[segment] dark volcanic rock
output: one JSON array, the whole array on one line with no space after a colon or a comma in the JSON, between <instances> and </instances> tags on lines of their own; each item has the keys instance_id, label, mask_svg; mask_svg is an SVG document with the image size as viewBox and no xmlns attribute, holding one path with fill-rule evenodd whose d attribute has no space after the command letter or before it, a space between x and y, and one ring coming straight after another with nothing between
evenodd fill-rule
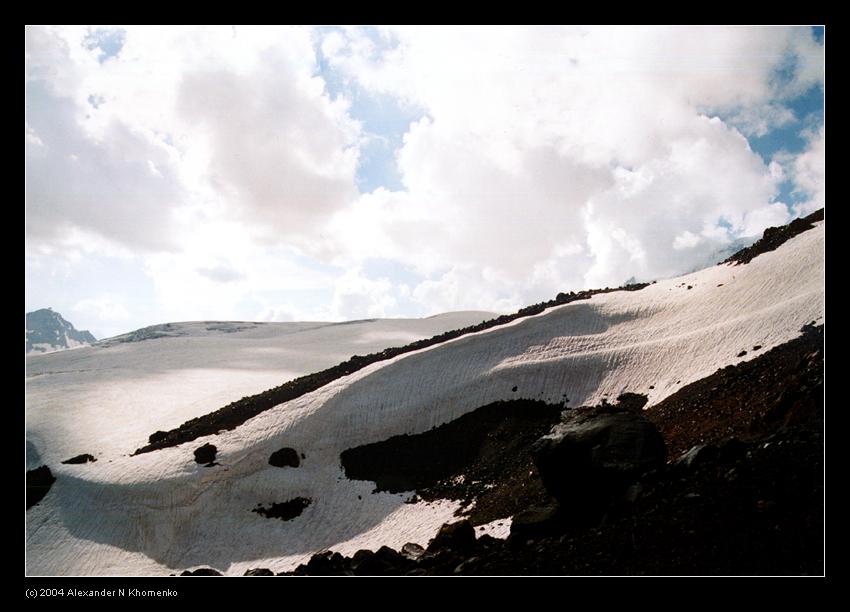
<instances>
[{"instance_id":1,"label":"dark volcanic rock","mask_svg":"<svg viewBox=\"0 0 850 612\"><path fill-rule=\"evenodd\" d=\"M533 506L519 513L513 517L510 529L510 535L525 538L535 538L551 534L563 528L560 509L556 502L548 506Z\"/></svg>"},{"instance_id":2,"label":"dark volcanic rock","mask_svg":"<svg viewBox=\"0 0 850 612\"><path fill-rule=\"evenodd\" d=\"M563 422L555 426L550 434L534 444L534 459L546 489L561 502L562 510L566 516L581 522L593 522L599 519L607 506L644 472L663 466L666 459L666 449L664 440L657 428L639 413L604 404L595 408L580 408L568 413Z\"/></svg>"},{"instance_id":3,"label":"dark volcanic rock","mask_svg":"<svg viewBox=\"0 0 850 612\"><path fill-rule=\"evenodd\" d=\"M251 511L261 515L267 518L278 518L285 521L293 519L300 515L310 504L312 500L308 498L296 497L295 499L280 503L273 503L270 507L266 508L259 504Z\"/></svg>"},{"instance_id":4,"label":"dark volcanic rock","mask_svg":"<svg viewBox=\"0 0 850 612\"><path fill-rule=\"evenodd\" d=\"M735 265L746 264L759 255L776 249L789 239L805 231L813 228L815 222L824 220L824 209L821 209L805 217L796 219L787 225L778 227L770 227L764 230L763 237L749 247L737 252L721 263L731 263Z\"/></svg>"},{"instance_id":5,"label":"dark volcanic rock","mask_svg":"<svg viewBox=\"0 0 850 612\"><path fill-rule=\"evenodd\" d=\"M696 445L671 464L676 468L689 469L694 469L713 460L717 456L718 452L717 448L712 445Z\"/></svg>"},{"instance_id":6,"label":"dark volcanic rock","mask_svg":"<svg viewBox=\"0 0 850 612\"><path fill-rule=\"evenodd\" d=\"M648 399L646 395L630 392L626 392L617 397L617 408L624 410L639 411L648 403ZM651 385L650 388L654 388Z\"/></svg>"},{"instance_id":7,"label":"dark volcanic rock","mask_svg":"<svg viewBox=\"0 0 850 612\"><path fill-rule=\"evenodd\" d=\"M440 529L437 534L429 543L427 549L430 553L446 549L458 552L462 551L466 551L474 547L476 541L474 528L469 521L464 520L459 522L444 524Z\"/></svg>"},{"instance_id":8,"label":"dark volcanic rock","mask_svg":"<svg viewBox=\"0 0 850 612\"><path fill-rule=\"evenodd\" d=\"M90 462L95 462L98 460L90 454L81 454L61 462L64 464L82 464Z\"/></svg>"},{"instance_id":9,"label":"dark volcanic rock","mask_svg":"<svg viewBox=\"0 0 850 612\"><path fill-rule=\"evenodd\" d=\"M168 436L167 432L159 430L149 435L149 444L156 444L165 440Z\"/></svg>"},{"instance_id":10,"label":"dark volcanic rock","mask_svg":"<svg viewBox=\"0 0 850 612\"><path fill-rule=\"evenodd\" d=\"M199 464L203 464L208 465L215 461L217 449L214 445L208 443L194 450L195 461Z\"/></svg>"},{"instance_id":11,"label":"dark volcanic rock","mask_svg":"<svg viewBox=\"0 0 850 612\"><path fill-rule=\"evenodd\" d=\"M181 576L222 576L222 574L216 570L211 568L200 568L193 571L186 570L179 575Z\"/></svg>"},{"instance_id":12,"label":"dark volcanic rock","mask_svg":"<svg viewBox=\"0 0 850 612\"><path fill-rule=\"evenodd\" d=\"M298 452L295 449L286 447L274 452L269 458L269 464L276 467L294 467L296 468L300 466L300 461Z\"/></svg>"},{"instance_id":13,"label":"dark volcanic rock","mask_svg":"<svg viewBox=\"0 0 850 612\"><path fill-rule=\"evenodd\" d=\"M672 463L648 471L613 499L600 521L592 525L566 519L549 534L527 537L514 533L505 541L482 535L465 551L431 548L415 560L402 552L409 566L393 566L391 554L371 571L355 572L376 575L709 575L822 575L824 568L823 328L807 326L801 337L685 387L648 411L628 413L657 420L675 457L701 444L689 457L691 468L684 469ZM360 550L350 564L375 557L373 552ZM517 490L537 477L526 473L527 480L515 482ZM605 406L594 409L604 415L620 407Z\"/></svg>"},{"instance_id":14,"label":"dark volcanic rock","mask_svg":"<svg viewBox=\"0 0 850 612\"><path fill-rule=\"evenodd\" d=\"M746 443L734 437L724 439L717 446L718 458L722 462L731 462L742 458L746 455L749 445Z\"/></svg>"},{"instance_id":15,"label":"dark volcanic rock","mask_svg":"<svg viewBox=\"0 0 850 612\"><path fill-rule=\"evenodd\" d=\"M274 576L275 574L270 569L264 568L257 568L253 569L248 569L242 576Z\"/></svg>"},{"instance_id":16,"label":"dark volcanic rock","mask_svg":"<svg viewBox=\"0 0 850 612\"><path fill-rule=\"evenodd\" d=\"M415 543L406 543L399 552L408 559L414 561L418 560L425 552L425 549L421 546Z\"/></svg>"},{"instance_id":17,"label":"dark volcanic rock","mask_svg":"<svg viewBox=\"0 0 850 612\"><path fill-rule=\"evenodd\" d=\"M350 565L350 559L343 557L339 552L322 551L313 555L306 565L302 565L297 568L295 573L305 575L338 575L351 574Z\"/></svg>"},{"instance_id":18,"label":"dark volcanic rock","mask_svg":"<svg viewBox=\"0 0 850 612\"><path fill-rule=\"evenodd\" d=\"M422 434L395 436L386 440L346 450L340 458L347 477L351 479L375 481L377 491L401 492L415 490L419 497L427 501L444 498L462 500L465 506L471 506L470 519L474 524L481 524L513 515L533 503L544 504L549 497L539 479L531 455L531 445L559 421L564 406L529 400L511 400L487 405Z\"/></svg>"},{"instance_id":19,"label":"dark volcanic rock","mask_svg":"<svg viewBox=\"0 0 850 612\"><path fill-rule=\"evenodd\" d=\"M365 550L357 551L351 560L350 565L354 574L360 576L373 576L396 575L402 574L413 563L399 553L386 546L383 546L376 552Z\"/></svg>"},{"instance_id":20,"label":"dark volcanic rock","mask_svg":"<svg viewBox=\"0 0 850 612\"><path fill-rule=\"evenodd\" d=\"M711 375L684 387L646 412L646 416L662 430L672 456L677 456L696 445L717 444L733 436L740 442L748 442L780 427L807 421L822 411L824 392L823 346L823 326L806 325L801 336L749 360L722 368Z\"/></svg>"},{"instance_id":21,"label":"dark volcanic rock","mask_svg":"<svg viewBox=\"0 0 850 612\"><path fill-rule=\"evenodd\" d=\"M373 569L371 565L372 561L371 560L375 555L374 551L366 549L357 550L352 557L350 563L352 570L358 575L368 575L371 569ZM363 566L363 569L361 573L361 566Z\"/></svg>"},{"instance_id":22,"label":"dark volcanic rock","mask_svg":"<svg viewBox=\"0 0 850 612\"><path fill-rule=\"evenodd\" d=\"M27 471L26 476L26 509L29 509L40 502L48 492L56 479L52 474L48 466L44 465L36 469Z\"/></svg>"}]
</instances>

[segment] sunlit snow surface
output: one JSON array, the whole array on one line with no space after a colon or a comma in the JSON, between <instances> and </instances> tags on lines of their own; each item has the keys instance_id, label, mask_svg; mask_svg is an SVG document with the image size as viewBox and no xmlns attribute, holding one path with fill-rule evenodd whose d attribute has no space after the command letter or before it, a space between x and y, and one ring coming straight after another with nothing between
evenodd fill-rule
<instances>
[{"instance_id":1,"label":"sunlit snow surface","mask_svg":"<svg viewBox=\"0 0 850 612\"><path fill-rule=\"evenodd\" d=\"M169 574L204 565L238 576L252 566L288 570L323 548L350 554L361 548L398 547L409 541L425 545L442 523L453 520L455 502L404 504L409 495L372 494L373 483L346 480L338 462L342 450L399 434L421 432L495 400L522 397L555 402L567 397L571 406L590 404L629 391L648 394L651 406L682 387L729 364L749 359L797 336L804 323L823 322L823 223L744 266L715 266L680 278L660 281L640 291L604 294L371 366L258 416L233 431L135 457L126 456L157 429L169 429L188 419L291 377L332 365L354 353L367 353L394 343L387 333L429 334L394 321L323 327L322 343L267 341L260 328L226 335L255 334L237 348L220 335L164 338L106 348L88 348L27 359L27 403L28 463L47 463L58 479L46 497L27 513L27 573L32 574ZM250 511L259 504L288 501L296 496L313 500L300 516L288 522L266 518ZM267 464L270 453L291 446L307 456L299 468L276 468ZM193 450L207 441L218 446L218 466L207 468L194 463ZM94 464L62 465L58 461L86 451L99 457ZM498 521L482 532L505 536L510 521ZM441 329L479 322L475 317Z\"/></svg>"}]
</instances>

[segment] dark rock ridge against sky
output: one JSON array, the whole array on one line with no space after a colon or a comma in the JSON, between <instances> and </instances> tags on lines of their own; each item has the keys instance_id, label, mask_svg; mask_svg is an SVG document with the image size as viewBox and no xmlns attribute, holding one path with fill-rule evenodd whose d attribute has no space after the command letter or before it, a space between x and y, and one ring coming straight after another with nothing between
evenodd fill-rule
<instances>
[{"instance_id":1,"label":"dark rock ridge against sky","mask_svg":"<svg viewBox=\"0 0 850 612\"><path fill-rule=\"evenodd\" d=\"M88 330L78 330L58 313L49 308L26 313L26 353L37 352L47 352L71 348L96 342L96 338Z\"/></svg>"}]
</instances>

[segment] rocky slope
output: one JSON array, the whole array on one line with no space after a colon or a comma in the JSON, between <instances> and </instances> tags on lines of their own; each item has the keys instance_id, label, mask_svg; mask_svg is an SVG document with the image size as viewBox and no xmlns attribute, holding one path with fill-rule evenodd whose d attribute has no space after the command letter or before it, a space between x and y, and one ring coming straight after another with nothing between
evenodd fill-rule
<instances>
[{"instance_id":1,"label":"rocky slope","mask_svg":"<svg viewBox=\"0 0 850 612\"><path fill-rule=\"evenodd\" d=\"M541 480L550 498L541 505L531 505L515 515L509 538L475 537L474 519L446 524L430 542L408 544L397 551L387 547L347 557L329 552L319 553L293 571L293 575L503 575L524 574L547 575L701 575L816 575L824 573L823 472L823 326L804 327L800 337L745 363L723 369L680 390L643 417L631 402L580 409L565 417L571 459L560 467L552 466L551 448L537 444L534 458L538 473L530 471L517 488L540 486ZM650 451L645 433L636 433L633 422L654 431L653 422L659 426L671 460L663 462L663 451ZM589 435L588 423L607 428L603 437ZM577 414L585 412L585 426L575 427ZM602 423L613 417L624 417L620 423Z\"/></svg>"},{"instance_id":2,"label":"rocky slope","mask_svg":"<svg viewBox=\"0 0 850 612\"><path fill-rule=\"evenodd\" d=\"M25 353L44 353L85 346L95 343L96 339L88 330L76 330L73 325L62 317L59 313L47 308L25 314L26 322Z\"/></svg>"}]
</instances>

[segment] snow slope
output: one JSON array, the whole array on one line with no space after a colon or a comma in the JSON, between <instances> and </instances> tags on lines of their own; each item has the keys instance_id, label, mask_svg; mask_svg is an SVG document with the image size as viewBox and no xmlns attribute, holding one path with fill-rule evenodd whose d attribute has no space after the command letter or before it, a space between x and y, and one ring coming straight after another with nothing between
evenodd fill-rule
<instances>
[{"instance_id":1,"label":"snow slope","mask_svg":"<svg viewBox=\"0 0 850 612\"><path fill-rule=\"evenodd\" d=\"M193 322L158 325L99 342L96 346L46 355L33 355L26 357L26 390L27 438L37 446L42 461L52 465L79 453L116 455L131 453L146 442L149 434L159 429L167 430L197 416L211 412L246 395L252 395L296 377L330 367L356 354L366 354L493 318L493 313L466 310L422 319L392 319L356 321L341 323L304 323Z\"/></svg>"},{"instance_id":2,"label":"snow slope","mask_svg":"<svg viewBox=\"0 0 850 612\"><path fill-rule=\"evenodd\" d=\"M686 384L794 338L805 323L823 320L823 222L815 227L743 266L717 266L676 279L664 280L637 292L614 292L550 309L544 313L375 364L253 418L235 430L132 458L115 451L123 445L87 433L89 423L79 423L77 452L104 451L98 463L72 466L50 464L58 479L44 500L28 512L27 572L33 574L165 574L202 565L240 576L249 566L288 570L323 547L349 554L360 548L397 547L409 541L424 543L452 516L454 502L404 504L406 495L372 494L372 483L345 479L338 458L345 449L400 434L421 432L495 400L521 397L559 401L566 396L573 407L630 391L648 394L650 407ZM74 409L57 389L49 406L43 406L31 430L45 432L37 451L47 458L63 433L43 425L47 410ZM296 497L310 498L313 502L294 520L283 522L250 512L255 507ZM275 468L267 463L270 453L291 446L307 456L300 468ZM194 463L193 450L207 441L219 447L218 466L207 468ZM138 426L114 421L126 437L136 428L133 442L172 424Z\"/></svg>"}]
</instances>

